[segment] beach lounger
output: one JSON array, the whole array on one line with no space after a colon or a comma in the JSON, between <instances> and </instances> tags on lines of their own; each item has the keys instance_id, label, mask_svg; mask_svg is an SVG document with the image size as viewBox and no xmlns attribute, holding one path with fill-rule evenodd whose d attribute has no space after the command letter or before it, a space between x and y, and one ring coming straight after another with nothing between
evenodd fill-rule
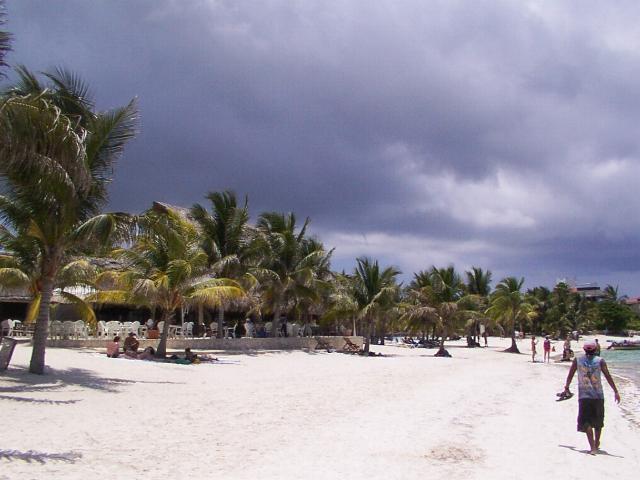
<instances>
[{"instance_id":1,"label":"beach lounger","mask_svg":"<svg viewBox=\"0 0 640 480\"><path fill-rule=\"evenodd\" d=\"M320 337L316 336L317 337L314 337L317 343L315 347L316 350L321 349L327 350L327 352L329 352L333 351L333 347L325 340Z\"/></svg>"},{"instance_id":2,"label":"beach lounger","mask_svg":"<svg viewBox=\"0 0 640 480\"><path fill-rule=\"evenodd\" d=\"M343 337L345 344L343 348L343 351L347 353L356 353L360 352L360 347L354 343L347 337Z\"/></svg>"}]
</instances>

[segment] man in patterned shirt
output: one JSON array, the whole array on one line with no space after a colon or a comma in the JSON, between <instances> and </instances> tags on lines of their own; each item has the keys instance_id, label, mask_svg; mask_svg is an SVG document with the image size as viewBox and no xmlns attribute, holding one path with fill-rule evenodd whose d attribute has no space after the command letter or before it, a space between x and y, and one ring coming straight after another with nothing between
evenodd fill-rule
<instances>
[{"instance_id":1,"label":"man in patterned shirt","mask_svg":"<svg viewBox=\"0 0 640 480\"><path fill-rule=\"evenodd\" d=\"M613 390L616 403L620 403L620 396L615 384L608 370L605 360L596 355L597 347L595 342L586 342L583 347L586 354L578 358L574 358L567 377L565 387L565 393L569 393L569 387L577 370L578 374L579 411L577 422L577 430L586 434L590 448L590 454L595 455L599 449L601 432L604 424L604 396L601 378L601 372Z\"/></svg>"}]
</instances>

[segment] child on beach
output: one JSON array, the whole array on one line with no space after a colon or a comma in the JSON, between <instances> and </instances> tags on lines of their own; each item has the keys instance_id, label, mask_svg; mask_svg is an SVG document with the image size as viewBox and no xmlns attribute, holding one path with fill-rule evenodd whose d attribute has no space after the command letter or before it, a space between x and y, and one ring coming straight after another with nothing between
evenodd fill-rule
<instances>
[{"instance_id":1,"label":"child on beach","mask_svg":"<svg viewBox=\"0 0 640 480\"><path fill-rule=\"evenodd\" d=\"M546 335L543 344L543 363L545 362L549 363L550 361L551 343L550 339L548 335Z\"/></svg>"},{"instance_id":2,"label":"child on beach","mask_svg":"<svg viewBox=\"0 0 640 480\"><path fill-rule=\"evenodd\" d=\"M532 363L535 363L536 350L537 342L536 337L532 335L531 340L531 345L532 359Z\"/></svg>"}]
</instances>

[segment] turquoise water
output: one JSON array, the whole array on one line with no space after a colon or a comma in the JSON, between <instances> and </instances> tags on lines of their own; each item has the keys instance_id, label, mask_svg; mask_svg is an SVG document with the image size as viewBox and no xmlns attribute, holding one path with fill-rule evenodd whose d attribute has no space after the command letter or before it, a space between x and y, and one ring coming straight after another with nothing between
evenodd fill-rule
<instances>
[{"instance_id":1,"label":"turquoise water","mask_svg":"<svg viewBox=\"0 0 640 480\"><path fill-rule=\"evenodd\" d=\"M632 381L636 386L640 388L640 350L602 350L601 355L606 361L611 372L615 373Z\"/></svg>"},{"instance_id":2,"label":"turquoise water","mask_svg":"<svg viewBox=\"0 0 640 480\"><path fill-rule=\"evenodd\" d=\"M602 350L601 355L606 361L610 371L613 375L622 396L622 400L621 407L630 421L640 428L640 350ZM627 381L620 382L617 376L622 377Z\"/></svg>"}]
</instances>

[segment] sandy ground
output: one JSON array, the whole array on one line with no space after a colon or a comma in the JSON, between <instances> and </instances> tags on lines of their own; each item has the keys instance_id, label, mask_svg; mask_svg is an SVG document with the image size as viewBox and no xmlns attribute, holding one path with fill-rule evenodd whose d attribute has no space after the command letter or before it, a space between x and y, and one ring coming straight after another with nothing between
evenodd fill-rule
<instances>
[{"instance_id":1,"label":"sandy ground","mask_svg":"<svg viewBox=\"0 0 640 480\"><path fill-rule=\"evenodd\" d=\"M0 376L0 410L3 419L0 436L0 479L91 479L95 478L194 479L399 479L432 477L458 479L606 478L635 478L640 467L640 430L625 418L623 410L614 404L611 390L606 386L607 415L600 456L589 456L585 436L575 430L577 399L555 402L566 376L567 364L531 364L530 356L500 353L506 341L490 338L490 349L449 348L454 358L433 358L433 350L392 347L373 347L386 357L368 358L338 353L274 352L232 355L222 353L220 364L180 365L107 358L93 351L48 349L47 362L52 367L46 377L26 374L30 348L19 345L9 370ZM529 341L520 342L526 353Z\"/></svg>"}]
</instances>

